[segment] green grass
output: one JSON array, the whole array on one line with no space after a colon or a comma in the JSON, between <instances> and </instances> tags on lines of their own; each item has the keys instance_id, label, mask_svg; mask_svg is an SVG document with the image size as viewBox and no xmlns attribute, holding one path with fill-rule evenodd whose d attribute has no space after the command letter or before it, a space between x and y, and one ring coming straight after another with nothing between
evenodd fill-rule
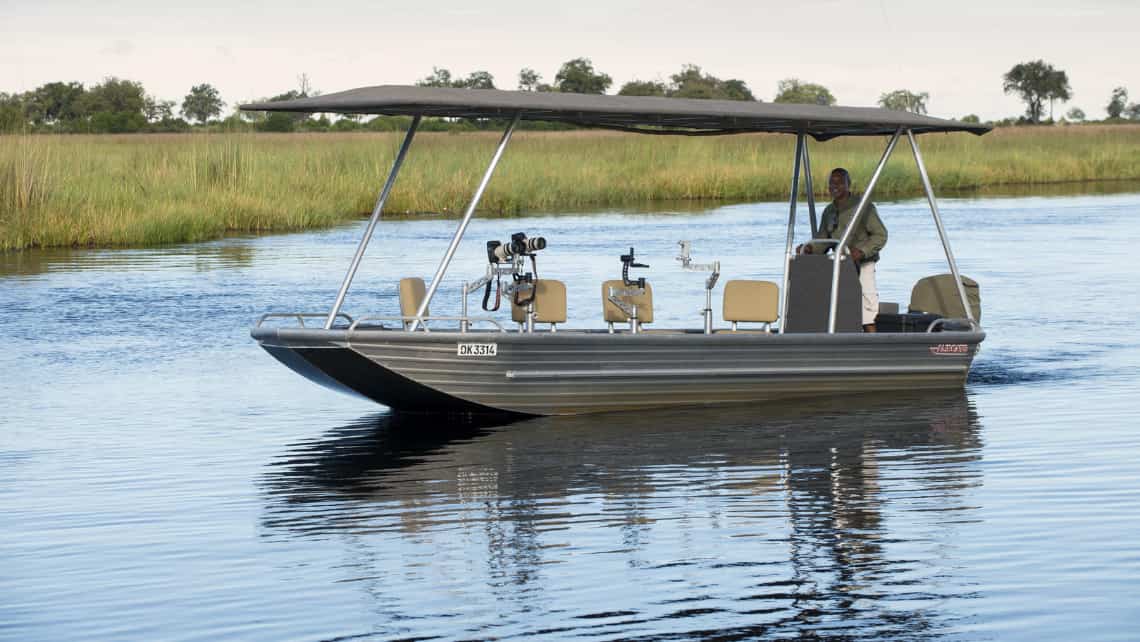
<instances>
[{"instance_id":1,"label":"green grass","mask_svg":"<svg viewBox=\"0 0 1140 642\"><path fill-rule=\"evenodd\" d=\"M213 239L229 233L301 230L333 225L368 213L403 137L399 134L259 134L0 137L0 251L34 247L143 246ZM787 199L794 139L787 136L664 137L591 131L517 132L479 207L484 214L511 215L526 211L558 211L689 199L734 201ZM980 138L966 134L921 136L920 144L937 193L993 187L1140 178L1140 126L1075 126L1001 129ZM428 213L451 215L463 210L498 141L498 133L420 133L385 210L387 217ZM821 197L828 169L847 166L859 184L867 179L880 155L884 139L849 139L811 144L816 190ZM875 190L879 198L922 194L910 151L903 140Z\"/></svg>"}]
</instances>

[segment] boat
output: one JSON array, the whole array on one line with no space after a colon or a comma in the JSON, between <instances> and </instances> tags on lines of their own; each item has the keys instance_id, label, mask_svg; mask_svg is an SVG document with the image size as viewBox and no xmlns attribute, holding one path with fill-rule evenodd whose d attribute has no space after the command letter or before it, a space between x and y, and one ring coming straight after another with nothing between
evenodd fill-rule
<instances>
[{"instance_id":1,"label":"boat","mask_svg":"<svg viewBox=\"0 0 1140 642\"><path fill-rule=\"evenodd\" d=\"M396 115L412 118L330 310L314 312L267 312L256 321L250 335L277 360L316 383L370 399L398 411L560 415L687 406L760 403L779 399L901 390L961 389L984 336L977 283L959 273L917 140L922 134L964 132L983 136L988 126L877 108L378 85L308 98L242 105L247 111ZM536 261L546 241L520 233L503 242L488 242L484 276L463 284L460 316L431 315L430 306L501 157L520 121L548 121L651 135L728 135L766 131L795 137L782 283L728 278L720 295L726 327L714 327L713 306L721 265L694 263L689 243L681 241L681 268L707 273L701 327L653 329L652 283L629 272L640 267L633 247L621 257L622 277L599 284L605 328L566 328L566 283L537 277ZM341 308L421 121L428 116L504 122L504 131L430 282L414 275L399 281L400 315L350 315ZM855 263L847 253L848 242L896 145L905 138L911 148L948 266L948 272L918 279L906 312L881 308L884 332L863 332L860 322L861 293ZM844 136L878 136L888 142L858 202L857 213L828 254L798 254L793 246L800 191L805 193L813 237L819 226L811 177L809 141L823 142ZM467 297L483 293L483 309L496 311L503 295L509 299L510 321L491 315L468 315ZM599 283L571 285L598 288Z\"/></svg>"}]
</instances>

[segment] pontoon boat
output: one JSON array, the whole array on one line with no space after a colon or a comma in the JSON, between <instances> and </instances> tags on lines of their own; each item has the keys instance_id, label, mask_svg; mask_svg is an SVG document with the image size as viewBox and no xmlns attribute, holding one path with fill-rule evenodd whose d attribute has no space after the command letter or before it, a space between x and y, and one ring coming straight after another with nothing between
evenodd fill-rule
<instances>
[{"instance_id":1,"label":"pontoon boat","mask_svg":"<svg viewBox=\"0 0 1140 642\"><path fill-rule=\"evenodd\" d=\"M729 101L413 87L376 86L309 98L242 106L244 110L412 116L412 120L330 311L263 314L250 333L268 352L295 371L320 384L365 397L400 411L503 412L536 415L573 414L658 407L760 402L783 398L896 390L962 388L983 334L977 283L959 274L917 142L918 135L934 132L987 133L986 126L880 109ZM504 243L488 243L484 276L462 287L462 313L457 316L432 316L429 307L519 121L551 121L649 134L698 135L774 132L796 137L782 283L729 278L722 289L722 319L731 325L718 329L713 322L714 291L721 277L719 263L695 264L684 241L678 258L683 269L707 271L702 327L653 330L653 290L646 278L629 276L638 265L634 247L622 258L622 277L599 285L604 329L575 329L562 326L566 319L566 284L536 277L529 265L546 242L519 234ZM412 276L399 282L400 316L349 316L340 309L423 117L494 119L508 124L430 282ZM909 141L950 271L918 281L906 312L882 310L884 332L862 333L860 288L855 266L846 253L848 241L894 148L903 136ZM887 145L857 205L857 213L829 254L796 255L792 245L802 176L813 236L818 228L807 138L823 141L842 136L886 136ZM510 301L511 321L467 313L467 297L483 293L483 309L495 310L491 292Z\"/></svg>"}]
</instances>

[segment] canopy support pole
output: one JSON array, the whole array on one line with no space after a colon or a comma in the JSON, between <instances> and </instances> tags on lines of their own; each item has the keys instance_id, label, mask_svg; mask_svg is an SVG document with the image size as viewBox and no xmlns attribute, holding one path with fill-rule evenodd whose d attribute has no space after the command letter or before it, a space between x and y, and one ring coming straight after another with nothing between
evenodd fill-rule
<instances>
[{"instance_id":1,"label":"canopy support pole","mask_svg":"<svg viewBox=\"0 0 1140 642\"><path fill-rule=\"evenodd\" d=\"M872 192L903 131L903 127L899 127L892 136L857 206L855 213L835 248L833 259L833 270L830 294L828 333L834 334L836 330L837 306L839 278L843 254L849 240L855 228L861 220L865 207L869 203Z\"/></svg>"},{"instance_id":2,"label":"canopy support pole","mask_svg":"<svg viewBox=\"0 0 1140 642\"><path fill-rule=\"evenodd\" d=\"M430 302L438 288L479 202L510 139L521 116L521 112L517 112L504 133L486 171L465 211L462 219L438 268L416 313L416 317L409 326L409 331L415 331L424 321L423 316L428 307Z\"/></svg>"},{"instance_id":3,"label":"canopy support pole","mask_svg":"<svg viewBox=\"0 0 1140 642\"><path fill-rule=\"evenodd\" d=\"M803 167L806 193L811 231L812 239L818 234L818 226L812 173L810 161L810 154L808 148L808 141L805 139L803 147Z\"/></svg>"},{"instance_id":4,"label":"canopy support pole","mask_svg":"<svg viewBox=\"0 0 1140 642\"><path fill-rule=\"evenodd\" d=\"M779 316L782 333L787 326L788 291L790 264L792 259L795 227L795 219L796 209L799 193L799 181L801 169L801 162L804 157L805 135L801 132L797 134L791 187L789 216L786 237L785 257L782 284L782 295L780 302Z\"/></svg>"},{"instance_id":5,"label":"canopy support pole","mask_svg":"<svg viewBox=\"0 0 1140 642\"><path fill-rule=\"evenodd\" d=\"M387 200L411 143L420 123L421 118L418 114L413 119L395 159L387 179L375 204L365 231L359 243L356 251L324 326L326 330L331 329L343 303L381 214L383 207Z\"/></svg>"},{"instance_id":6,"label":"canopy support pole","mask_svg":"<svg viewBox=\"0 0 1140 642\"><path fill-rule=\"evenodd\" d=\"M976 323L971 307L968 302L967 296L940 215L934 194L916 139L911 130L907 128L906 133L908 137L938 233L966 315L970 321Z\"/></svg>"}]
</instances>

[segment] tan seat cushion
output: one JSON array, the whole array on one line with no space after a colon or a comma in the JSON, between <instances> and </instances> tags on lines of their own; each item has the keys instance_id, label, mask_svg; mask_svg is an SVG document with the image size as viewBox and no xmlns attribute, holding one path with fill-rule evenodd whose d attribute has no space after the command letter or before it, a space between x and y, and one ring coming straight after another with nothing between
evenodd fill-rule
<instances>
[{"instance_id":1,"label":"tan seat cushion","mask_svg":"<svg viewBox=\"0 0 1140 642\"><path fill-rule=\"evenodd\" d=\"M779 291L778 285L772 282L756 280L730 280L725 285L723 299L723 320L731 322L746 322L773 323L778 320L779 299L778 295Z\"/></svg>"},{"instance_id":2,"label":"tan seat cushion","mask_svg":"<svg viewBox=\"0 0 1140 642\"><path fill-rule=\"evenodd\" d=\"M908 311L937 314L950 318L965 318L965 310L951 274L941 274L920 279L913 288ZM962 275L962 281L968 301L974 314L974 319L980 322L981 318L980 291L977 282Z\"/></svg>"},{"instance_id":3,"label":"tan seat cushion","mask_svg":"<svg viewBox=\"0 0 1140 642\"><path fill-rule=\"evenodd\" d=\"M541 323L565 323L567 315L566 290L565 284L558 280L540 279L535 282L535 297L534 301L535 321ZM511 302L512 320L519 323L526 322L526 307L515 305L513 296Z\"/></svg>"},{"instance_id":4,"label":"tan seat cushion","mask_svg":"<svg viewBox=\"0 0 1140 642\"><path fill-rule=\"evenodd\" d=\"M609 300L609 292L611 287L618 289L628 289L632 286L625 286L621 279L605 281L602 285L602 295L604 318L605 322L629 322L629 316L619 307ZM650 283L645 284L645 294L633 297L622 297L630 303L637 306L638 319L640 323L653 323L652 290Z\"/></svg>"},{"instance_id":5,"label":"tan seat cushion","mask_svg":"<svg viewBox=\"0 0 1140 642\"><path fill-rule=\"evenodd\" d=\"M426 287L422 278L414 277L402 278L399 283L399 296L401 315L407 317L416 315L419 306L423 301L426 295ZM429 316L429 311L425 309L424 316Z\"/></svg>"}]
</instances>

